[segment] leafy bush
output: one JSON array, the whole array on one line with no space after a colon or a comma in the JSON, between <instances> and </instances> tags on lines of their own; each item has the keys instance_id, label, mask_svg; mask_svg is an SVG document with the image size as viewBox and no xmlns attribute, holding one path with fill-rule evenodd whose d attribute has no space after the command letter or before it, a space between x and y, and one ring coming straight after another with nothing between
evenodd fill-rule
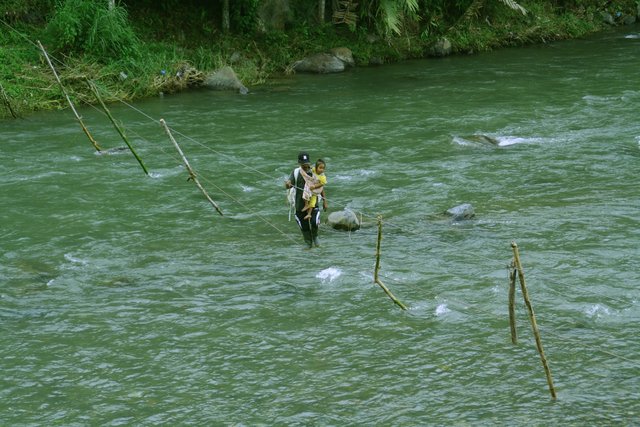
<instances>
[{"instance_id":1,"label":"leafy bush","mask_svg":"<svg viewBox=\"0 0 640 427\"><path fill-rule=\"evenodd\" d=\"M106 1L97 2L89 0L62 0L56 7L54 15L47 25L48 44L57 52L68 54L85 54L98 60L107 63L113 60L133 59L138 55L140 43L128 20L127 11L120 5L109 9Z\"/></svg>"},{"instance_id":2,"label":"leafy bush","mask_svg":"<svg viewBox=\"0 0 640 427\"><path fill-rule=\"evenodd\" d=\"M251 34L257 28L257 17L259 4L259 0L232 0L233 6L230 13L231 27L236 32L247 34Z\"/></svg>"},{"instance_id":3,"label":"leafy bush","mask_svg":"<svg viewBox=\"0 0 640 427\"><path fill-rule=\"evenodd\" d=\"M0 0L0 18L12 24L23 23L36 24L40 24L44 22L46 17L53 8L55 0Z\"/></svg>"}]
</instances>

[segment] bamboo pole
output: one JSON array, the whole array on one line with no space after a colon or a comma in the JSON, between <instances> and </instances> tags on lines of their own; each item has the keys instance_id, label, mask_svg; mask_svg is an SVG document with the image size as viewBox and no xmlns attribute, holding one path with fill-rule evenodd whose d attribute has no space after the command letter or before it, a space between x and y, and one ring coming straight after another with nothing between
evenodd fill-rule
<instances>
[{"instance_id":1,"label":"bamboo pole","mask_svg":"<svg viewBox=\"0 0 640 427\"><path fill-rule=\"evenodd\" d=\"M550 369L544 352L540 335L532 305L530 301L525 281L523 269L520 260L518 248L516 243L512 241L511 245L514 253L514 262L518 273L518 277L520 282L524 300L528 310L529 319L531 324L535 339L537 348L544 368L549 389L552 399L556 400L556 393Z\"/></svg>"},{"instance_id":2,"label":"bamboo pole","mask_svg":"<svg viewBox=\"0 0 640 427\"><path fill-rule=\"evenodd\" d=\"M55 77L66 99L76 118L79 122L81 126L83 131L90 141L96 150L100 153L101 149L88 130L84 124L68 94L57 73L46 51L40 41L38 39L37 43L43 54Z\"/></svg>"},{"instance_id":3,"label":"bamboo pole","mask_svg":"<svg viewBox=\"0 0 640 427\"><path fill-rule=\"evenodd\" d=\"M374 281L378 282L378 274L380 266L381 243L382 235L382 217L378 215L377 219L378 225L377 239L376 252L376 259L374 271Z\"/></svg>"},{"instance_id":4,"label":"bamboo pole","mask_svg":"<svg viewBox=\"0 0 640 427\"><path fill-rule=\"evenodd\" d=\"M0 84L0 92L2 96L3 102L9 111L13 118L17 118L19 117L17 113L14 110L12 106L11 101L9 97L1 83Z\"/></svg>"},{"instance_id":5,"label":"bamboo pole","mask_svg":"<svg viewBox=\"0 0 640 427\"><path fill-rule=\"evenodd\" d=\"M387 295L391 298L393 302L397 305L403 310L407 310L407 307L393 295L389 289L382 282L379 278L378 274L380 266L381 243L382 235L382 217L378 215L378 236L376 250L376 260L374 274L374 282L380 286Z\"/></svg>"},{"instance_id":6,"label":"bamboo pole","mask_svg":"<svg viewBox=\"0 0 640 427\"><path fill-rule=\"evenodd\" d=\"M192 179L198 188L199 188L206 198L221 216L223 216L223 213L215 202L211 198L207 192L204 188L200 183L195 173L191 167L188 161L177 142L171 133L169 128L164 120L165 119L160 119L160 123L163 127L169 138L179 153L188 172L190 177L189 179Z\"/></svg>"},{"instance_id":7,"label":"bamboo pole","mask_svg":"<svg viewBox=\"0 0 640 427\"><path fill-rule=\"evenodd\" d=\"M136 152L130 143L125 135L123 129L116 122L111 113L103 101L99 93L98 89L92 81L87 80L87 83L93 92L107 116L112 123L123 140L140 165L147 176L150 174L141 159Z\"/></svg>"},{"instance_id":8,"label":"bamboo pole","mask_svg":"<svg viewBox=\"0 0 640 427\"><path fill-rule=\"evenodd\" d=\"M515 303L516 281L516 275L517 271L515 267L515 261L512 262L509 268L509 276L510 280L509 287L509 315L510 323L511 339L513 344L517 344L517 331L516 326Z\"/></svg>"}]
</instances>

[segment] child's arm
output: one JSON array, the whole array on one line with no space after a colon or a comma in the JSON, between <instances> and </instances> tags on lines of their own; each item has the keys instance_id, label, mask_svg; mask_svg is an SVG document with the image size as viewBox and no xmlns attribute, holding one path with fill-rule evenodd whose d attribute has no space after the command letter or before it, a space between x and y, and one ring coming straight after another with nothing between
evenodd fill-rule
<instances>
[{"instance_id":1,"label":"child's arm","mask_svg":"<svg viewBox=\"0 0 640 427\"><path fill-rule=\"evenodd\" d=\"M319 189L323 187L327 184L327 180L325 175L323 174L317 176L317 183L312 185L310 185L310 189L313 190Z\"/></svg>"}]
</instances>

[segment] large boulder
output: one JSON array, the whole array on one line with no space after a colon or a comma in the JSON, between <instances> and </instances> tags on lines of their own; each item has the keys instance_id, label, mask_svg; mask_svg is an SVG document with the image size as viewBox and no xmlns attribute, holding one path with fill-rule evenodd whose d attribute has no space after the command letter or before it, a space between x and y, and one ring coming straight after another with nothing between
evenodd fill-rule
<instances>
[{"instance_id":1,"label":"large boulder","mask_svg":"<svg viewBox=\"0 0 640 427\"><path fill-rule=\"evenodd\" d=\"M325 73L333 73L342 72L349 66L353 66L355 63L353 59L352 52L347 48L334 48L328 53L321 53L315 54L298 61L293 64L292 69L297 72L316 73L324 74Z\"/></svg>"},{"instance_id":2,"label":"large boulder","mask_svg":"<svg viewBox=\"0 0 640 427\"><path fill-rule=\"evenodd\" d=\"M333 212L329 215L327 221L328 225L335 229L339 230L354 231L359 229L361 225L359 220L354 212L349 209L344 209L343 211Z\"/></svg>"},{"instance_id":3,"label":"large boulder","mask_svg":"<svg viewBox=\"0 0 640 427\"><path fill-rule=\"evenodd\" d=\"M335 73L345 71L345 63L333 55L326 53L319 53L295 62L292 68L295 72L318 73Z\"/></svg>"},{"instance_id":4,"label":"large boulder","mask_svg":"<svg viewBox=\"0 0 640 427\"><path fill-rule=\"evenodd\" d=\"M353 58L353 55L351 50L345 47L332 48L329 53L337 58L343 62L347 66L351 67L355 66L355 62Z\"/></svg>"},{"instance_id":5,"label":"large boulder","mask_svg":"<svg viewBox=\"0 0 640 427\"><path fill-rule=\"evenodd\" d=\"M228 66L224 66L205 78L203 85L208 88L215 90L237 90L242 94L247 94L248 90L238 78L232 68Z\"/></svg>"},{"instance_id":6,"label":"large boulder","mask_svg":"<svg viewBox=\"0 0 640 427\"><path fill-rule=\"evenodd\" d=\"M446 211L445 214L451 217L454 221L458 221L470 219L475 216L475 212L473 206L470 204L466 203L451 208Z\"/></svg>"}]
</instances>

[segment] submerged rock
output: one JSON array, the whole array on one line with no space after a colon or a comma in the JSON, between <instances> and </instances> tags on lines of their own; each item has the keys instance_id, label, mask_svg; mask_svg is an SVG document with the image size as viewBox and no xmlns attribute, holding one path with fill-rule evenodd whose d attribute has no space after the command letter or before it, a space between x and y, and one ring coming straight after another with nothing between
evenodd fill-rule
<instances>
[{"instance_id":1,"label":"submerged rock","mask_svg":"<svg viewBox=\"0 0 640 427\"><path fill-rule=\"evenodd\" d=\"M119 147L115 147L104 150L106 149L104 149L100 151L96 151L95 155L108 155L119 154L127 151L129 148L125 146L121 146Z\"/></svg>"},{"instance_id":2,"label":"submerged rock","mask_svg":"<svg viewBox=\"0 0 640 427\"><path fill-rule=\"evenodd\" d=\"M445 214L451 217L454 221L458 221L470 219L475 216L475 212L473 206L470 204L466 203L451 208L446 211L445 210Z\"/></svg>"},{"instance_id":3,"label":"submerged rock","mask_svg":"<svg viewBox=\"0 0 640 427\"><path fill-rule=\"evenodd\" d=\"M463 139L472 143L490 146L499 146L500 144L499 140L490 136L482 134L473 134L475 135L464 136Z\"/></svg>"}]
</instances>

